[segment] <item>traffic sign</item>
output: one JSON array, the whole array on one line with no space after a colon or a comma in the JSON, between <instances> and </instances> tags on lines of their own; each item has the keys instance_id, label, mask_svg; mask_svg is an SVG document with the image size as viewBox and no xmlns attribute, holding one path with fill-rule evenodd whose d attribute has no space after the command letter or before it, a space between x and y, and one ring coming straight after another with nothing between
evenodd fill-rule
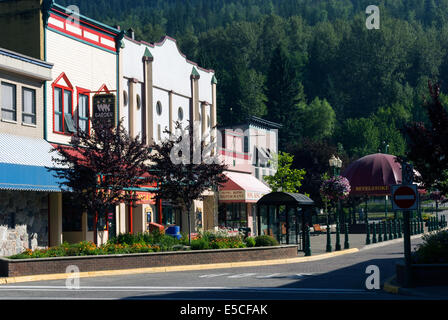
<instances>
[{"instance_id":1,"label":"traffic sign","mask_svg":"<svg viewBox=\"0 0 448 320\"><path fill-rule=\"evenodd\" d=\"M393 210L416 210L418 203L418 193L416 184L412 184L408 185L391 185L392 199L392 206Z\"/></svg>"}]
</instances>

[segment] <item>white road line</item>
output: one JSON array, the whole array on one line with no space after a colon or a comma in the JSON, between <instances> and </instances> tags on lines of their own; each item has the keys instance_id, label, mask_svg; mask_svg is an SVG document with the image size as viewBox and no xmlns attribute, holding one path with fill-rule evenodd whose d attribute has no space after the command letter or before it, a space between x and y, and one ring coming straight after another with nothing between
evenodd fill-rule
<instances>
[{"instance_id":1,"label":"white road line","mask_svg":"<svg viewBox=\"0 0 448 320\"><path fill-rule=\"evenodd\" d=\"M231 276L227 277L230 278L241 278L253 276L257 274L258 273L244 273L242 274L238 274Z\"/></svg>"},{"instance_id":2,"label":"white road line","mask_svg":"<svg viewBox=\"0 0 448 320\"><path fill-rule=\"evenodd\" d=\"M231 273L223 273L219 274L208 274L199 276L199 278L210 278L222 276L228 275Z\"/></svg>"},{"instance_id":3,"label":"white road line","mask_svg":"<svg viewBox=\"0 0 448 320\"><path fill-rule=\"evenodd\" d=\"M271 274L262 276L257 276L254 278L262 279L266 278L270 278L282 275L282 273L275 273Z\"/></svg>"}]
</instances>

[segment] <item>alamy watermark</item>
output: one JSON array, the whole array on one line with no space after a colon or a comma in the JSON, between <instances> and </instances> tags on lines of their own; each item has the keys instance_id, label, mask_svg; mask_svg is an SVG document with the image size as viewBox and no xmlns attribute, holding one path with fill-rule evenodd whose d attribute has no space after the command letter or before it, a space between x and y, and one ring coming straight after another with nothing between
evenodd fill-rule
<instances>
[{"instance_id":1,"label":"alamy watermark","mask_svg":"<svg viewBox=\"0 0 448 320\"><path fill-rule=\"evenodd\" d=\"M366 14L370 14L366 19L365 26L366 24L367 29L371 30L372 29L380 29L380 11L378 6L374 5L370 5L366 8L365 12Z\"/></svg>"},{"instance_id":2,"label":"alamy watermark","mask_svg":"<svg viewBox=\"0 0 448 320\"><path fill-rule=\"evenodd\" d=\"M80 289L80 271L78 266L74 265L68 265L66 269L66 273L70 275L67 277L65 285L67 289L72 289L70 290L76 289Z\"/></svg>"},{"instance_id":3,"label":"alamy watermark","mask_svg":"<svg viewBox=\"0 0 448 320\"><path fill-rule=\"evenodd\" d=\"M369 265L366 269L365 273L369 275L365 281L365 285L368 290L371 290L376 289L376 290L380 289L380 270L378 266L376 265Z\"/></svg>"}]
</instances>

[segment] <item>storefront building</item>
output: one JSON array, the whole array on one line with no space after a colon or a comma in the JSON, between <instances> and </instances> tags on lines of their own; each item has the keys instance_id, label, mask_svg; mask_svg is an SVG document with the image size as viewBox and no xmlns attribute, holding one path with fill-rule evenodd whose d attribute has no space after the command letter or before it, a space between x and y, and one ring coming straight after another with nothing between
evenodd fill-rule
<instances>
[{"instance_id":1,"label":"storefront building","mask_svg":"<svg viewBox=\"0 0 448 320\"><path fill-rule=\"evenodd\" d=\"M61 222L61 214L60 207L62 194L58 182L46 168L53 167L51 150L52 146L43 139L44 117L44 83L52 78L53 64L8 50L0 48L0 150L0 256L7 256L21 252L26 248L44 247L58 242L61 235L57 221ZM49 224L53 220L56 224Z\"/></svg>"},{"instance_id":2,"label":"storefront building","mask_svg":"<svg viewBox=\"0 0 448 320\"><path fill-rule=\"evenodd\" d=\"M240 127L234 127L230 128L220 128L219 137L222 142L218 150L219 154L229 169L224 173L229 180L219 188L219 203L218 226L221 228L228 228L236 230L240 228L250 228L251 235L257 233L256 207L255 203L264 195L271 192L270 188L254 176L254 167L252 163L252 155L249 151L248 131L244 132Z\"/></svg>"},{"instance_id":3,"label":"storefront building","mask_svg":"<svg viewBox=\"0 0 448 320\"><path fill-rule=\"evenodd\" d=\"M119 58L120 64L121 97L119 107L124 126L131 136L138 136L149 145L160 142L169 136L164 131L174 132L177 120L185 128L191 119L198 126L199 138L208 142L213 133L211 129L216 125L216 88L217 82L213 71L199 67L196 63L189 61L179 50L175 39L166 36L156 43L135 40L132 28L126 32ZM168 199L162 199L151 204L151 221L164 225L177 225L181 227L181 231L188 231L188 219L186 211ZM191 216L191 230L196 231L200 229L212 229L216 224L217 209L215 204L217 196L212 192L207 192L203 201L194 201ZM133 220L149 219L147 215L140 215L146 209L139 205L132 210L139 212L133 215ZM128 206L121 205L119 210L129 212Z\"/></svg>"},{"instance_id":4,"label":"storefront building","mask_svg":"<svg viewBox=\"0 0 448 320\"><path fill-rule=\"evenodd\" d=\"M93 95L104 93L115 93L119 90L118 67L118 56L123 34L118 30L81 15L73 15L71 11L51 0L23 0L19 1L0 1L0 22L8 27L1 31L2 43L5 47L44 61L52 62L52 73L43 86L43 108L38 116L42 124L43 139L54 145L69 145L72 134L78 131L88 131L91 127ZM70 194L60 196L61 219L48 221L48 225L59 228L61 232L50 245L56 245L64 241L74 242L81 240L91 240L91 214L79 212L70 200ZM107 230L100 230L98 244L108 239ZM118 102L114 109L115 119L119 119Z\"/></svg>"}]
</instances>

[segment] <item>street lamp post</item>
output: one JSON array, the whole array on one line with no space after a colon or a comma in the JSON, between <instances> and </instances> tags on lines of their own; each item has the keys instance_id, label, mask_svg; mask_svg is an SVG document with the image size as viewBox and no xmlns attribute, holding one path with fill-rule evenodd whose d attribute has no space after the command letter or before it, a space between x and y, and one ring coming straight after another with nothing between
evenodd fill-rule
<instances>
[{"instance_id":1,"label":"street lamp post","mask_svg":"<svg viewBox=\"0 0 448 320\"><path fill-rule=\"evenodd\" d=\"M341 250L340 237L340 216L341 212L340 207L340 202L338 199L338 211L336 215L336 240L335 251L337 251ZM329 160L329 164L333 169L333 176L339 176L340 174L340 170L342 166L342 160L334 155L332 155L332 156ZM348 237L346 240L346 244L348 244ZM346 238L347 236L347 231L346 233Z\"/></svg>"}]
</instances>

